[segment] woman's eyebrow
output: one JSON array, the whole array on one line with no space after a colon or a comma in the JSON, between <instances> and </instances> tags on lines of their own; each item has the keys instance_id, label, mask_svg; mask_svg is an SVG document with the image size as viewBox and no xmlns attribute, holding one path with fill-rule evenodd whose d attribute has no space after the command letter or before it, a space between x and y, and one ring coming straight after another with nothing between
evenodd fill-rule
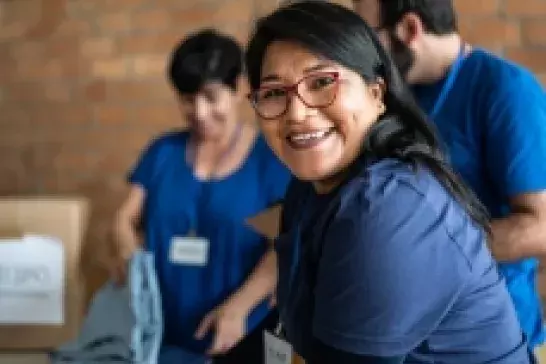
<instances>
[{"instance_id":1,"label":"woman's eyebrow","mask_svg":"<svg viewBox=\"0 0 546 364\"><path fill-rule=\"evenodd\" d=\"M332 64L328 63L321 63L305 68L303 71L304 74L312 73L318 71L323 70L323 69L332 67ZM276 74L269 74L261 78L261 82L273 81L277 81L281 80L281 77Z\"/></svg>"}]
</instances>

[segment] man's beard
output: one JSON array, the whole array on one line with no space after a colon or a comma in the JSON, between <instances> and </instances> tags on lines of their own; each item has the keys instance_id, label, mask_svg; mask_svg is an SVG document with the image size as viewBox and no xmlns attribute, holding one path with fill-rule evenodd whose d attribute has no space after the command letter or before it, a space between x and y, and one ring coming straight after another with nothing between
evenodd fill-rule
<instances>
[{"instance_id":1,"label":"man's beard","mask_svg":"<svg viewBox=\"0 0 546 364\"><path fill-rule=\"evenodd\" d=\"M410 48L408 47L393 34L389 34L390 42L390 50L391 56L401 75L406 79L409 72L413 65L414 65L415 59L414 55Z\"/></svg>"}]
</instances>

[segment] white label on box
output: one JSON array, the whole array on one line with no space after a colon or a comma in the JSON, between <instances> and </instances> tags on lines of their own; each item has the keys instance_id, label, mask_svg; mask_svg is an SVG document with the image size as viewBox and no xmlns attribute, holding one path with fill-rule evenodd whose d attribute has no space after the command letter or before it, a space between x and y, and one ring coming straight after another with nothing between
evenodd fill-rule
<instances>
[{"instance_id":1,"label":"white label on box","mask_svg":"<svg viewBox=\"0 0 546 364\"><path fill-rule=\"evenodd\" d=\"M65 252L62 242L55 238L43 236L29 235L21 239L0 240L0 325L62 325L64 321Z\"/></svg>"}]
</instances>

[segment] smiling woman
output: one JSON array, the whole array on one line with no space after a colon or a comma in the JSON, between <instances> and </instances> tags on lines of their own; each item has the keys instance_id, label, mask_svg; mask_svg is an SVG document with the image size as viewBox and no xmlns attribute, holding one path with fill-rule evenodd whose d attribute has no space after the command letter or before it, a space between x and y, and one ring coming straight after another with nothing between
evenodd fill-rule
<instances>
[{"instance_id":1,"label":"smiling woman","mask_svg":"<svg viewBox=\"0 0 546 364\"><path fill-rule=\"evenodd\" d=\"M247 64L252 92L250 98L257 113L264 136L273 150L296 176L285 197L280 235L276 243L279 273L277 299L286 338L308 364L335 363L528 363L527 347L504 283L486 245L488 218L482 206L446 165L434 132L406 89L400 76L370 27L356 14L345 8L328 2L300 1L283 7L259 21L248 45Z\"/></svg>"}]
</instances>

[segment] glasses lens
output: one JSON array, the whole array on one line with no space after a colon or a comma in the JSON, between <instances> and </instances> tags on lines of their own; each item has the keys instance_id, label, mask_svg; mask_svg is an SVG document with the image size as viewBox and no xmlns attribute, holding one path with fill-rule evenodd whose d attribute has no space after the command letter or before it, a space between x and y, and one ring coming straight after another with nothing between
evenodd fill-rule
<instances>
[{"instance_id":1,"label":"glasses lens","mask_svg":"<svg viewBox=\"0 0 546 364\"><path fill-rule=\"evenodd\" d=\"M321 74L316 74L306 77L299 85L298 92L303 101L310 107L324 107L329 105L333 101L336 96L337 88L337 79L336 74L325 73Z\"/></svg>"},{"instance_id":2,"label":"glasses lens","mask_svg":"<svg viewBox=\"0 0 546 364\"><path fill-rule=\"evenodd\" d=\"M286 89L279 87L268 87L261 89L257 90L254 95L254 105L256 110L258 114L264 118L274 118L279 116L284 113L287 105L287 99L288 95Z\"/></svg>"}]
</instances>

